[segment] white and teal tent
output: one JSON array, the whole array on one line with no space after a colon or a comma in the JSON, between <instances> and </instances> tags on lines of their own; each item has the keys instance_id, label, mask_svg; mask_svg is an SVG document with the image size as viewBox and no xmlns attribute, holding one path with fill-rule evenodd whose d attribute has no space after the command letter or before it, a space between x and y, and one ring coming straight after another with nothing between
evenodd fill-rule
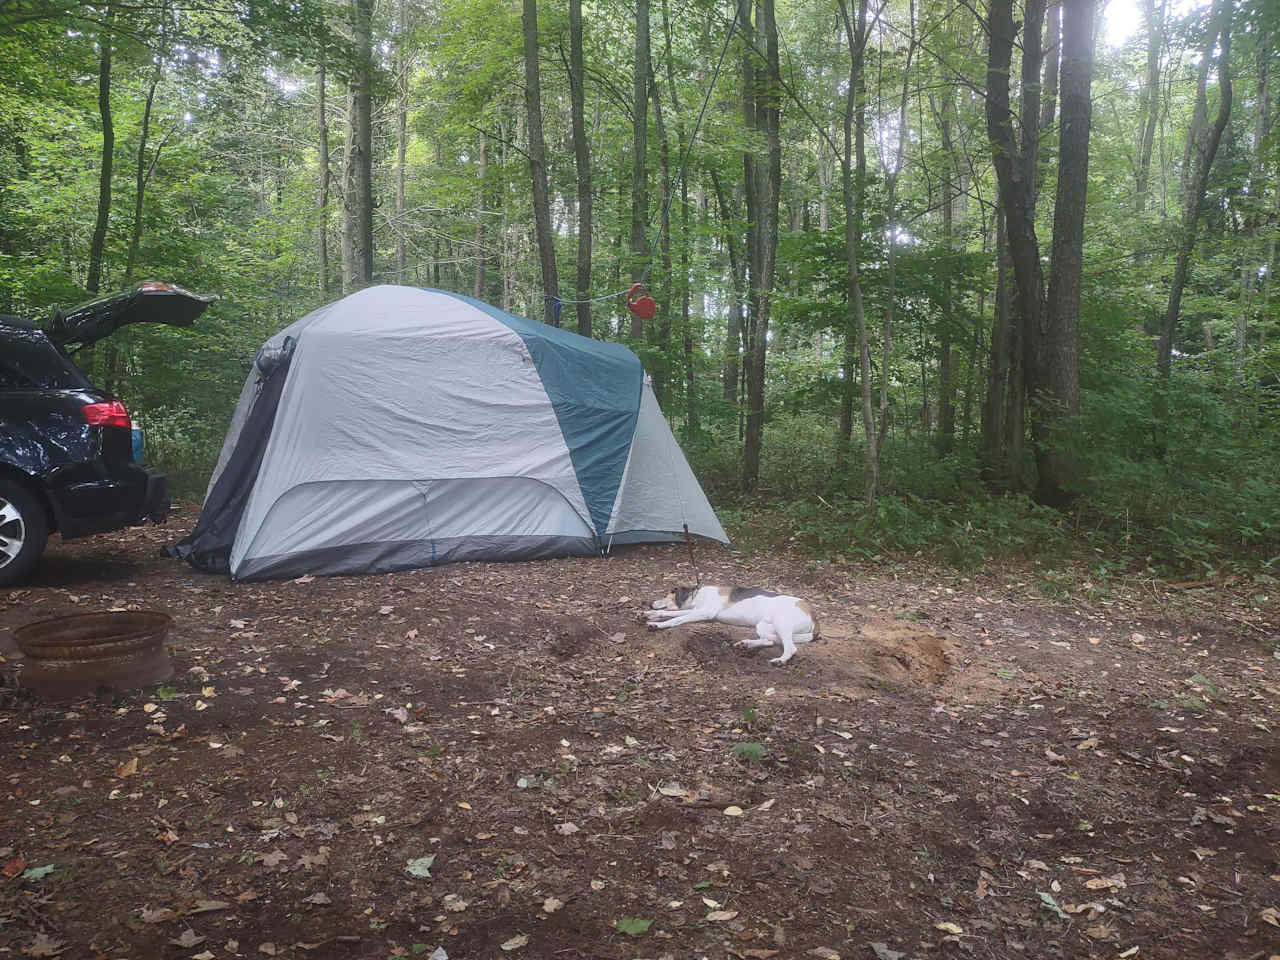
<instances>
[{"instance_id":1,"label":"white and teal tent","mask_svg":"<svg viewBox=\"0 0 1280 960\"><path fill-rule=\"evenodd\" d=\"M384 571L467 560L512 560L606 552L615 544L669 541L689 532L727 543L724 532L663 417L637 357L621 344L601 342L518 317L464 296L441 291L388 285L371 287L314 311L273 336L261 347L241 395L197 525L177 550L197 567L245 579Z\"/></svg>"}]
</instances>

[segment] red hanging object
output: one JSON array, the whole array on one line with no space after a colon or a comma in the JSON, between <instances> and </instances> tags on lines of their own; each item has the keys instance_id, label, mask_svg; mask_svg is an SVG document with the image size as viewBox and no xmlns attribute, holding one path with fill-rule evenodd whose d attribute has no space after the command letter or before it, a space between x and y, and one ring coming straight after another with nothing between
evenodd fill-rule
<instances>
[{"instance_id":1,"label":"red hanging object","mask_svg":"<svg viewBox=\"0 0 1280 960\"><path fill-rule=\"evenodd\" d=\"M638 282L632 285L628 293L627 306L632 313L642 319L652 319L656 312L656 304L654 300L645 289L642 283Z\"/></svg>"}]
</instances>

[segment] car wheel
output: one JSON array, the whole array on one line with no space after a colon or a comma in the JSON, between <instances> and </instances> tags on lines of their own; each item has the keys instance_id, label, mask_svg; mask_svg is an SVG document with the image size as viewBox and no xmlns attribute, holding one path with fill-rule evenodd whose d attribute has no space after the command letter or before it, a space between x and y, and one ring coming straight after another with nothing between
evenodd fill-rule
<instances>
[{"instance_id":1,"label":"car wheel","mask_svg":"<svg viewBox=\"0 0 1280 960\"><path fill-rule=\"evenodd\" d=\"M18 582L30 573L42 554L49 534L47 517L42 505L26 488L11 480L0 478L0 587Z\"/></svg>"}]
</instances>

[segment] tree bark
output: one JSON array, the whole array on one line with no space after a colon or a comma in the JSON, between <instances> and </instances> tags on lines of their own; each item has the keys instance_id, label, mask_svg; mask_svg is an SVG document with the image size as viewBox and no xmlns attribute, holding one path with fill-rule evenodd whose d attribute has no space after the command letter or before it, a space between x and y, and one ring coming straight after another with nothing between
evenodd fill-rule
<instances>
[{"instance_id":1,"label":"tree bark","mask_svg":"<svg viewBox=\"0 0 1280 960\"><path fill-rule=\"evenodd\" d=\"M349 80L347 86L345 136L343 150L342 195L342 291L344 296L355 290L358 273L356 249L357 243L357 221L356 156L355 87Z\"/></svg>"},{"instance_id":2,"label":"tree bark","mask_svg":"<svg viewBox=\"0 0 1280 960\"><path fill-rule=\"evenodd\" d=\"M372 145L372 84L373 62L372 39L372 14L373 0L354 0L358 60L355 97L355 153L356 229L355 237L356 279L361 285L372 284L374 273Z\"/></svg>"},{"instance_id":3,"label":"tree bark","mask_svg":"<svg viewBox=\"0 0 1280 960\"><path fill-rule=\"evenodd\" d=\"M743 347L742 336L743 330L742 315L744 298L746 264L737 244L738 231L735 226L733 212L714 166L710 174L717 201L717 206L723 226L723 236L730 267L730 285L722 382L722 397L728 403L736 403L738 398L740 367L740 360Z\"/></svg>"},{"instance_id":4,"label":"tree bark","mask_svg":"<svg viewBox=\"0 0 1280 960\"><path fill-rule=\"evenodd\" d=\"M326 301L330 292L328 234L328 215L330 180L330 168L329 132L326 108L326 72L322 51L321 61L317 69L317 117L318 139L317 156L319 175L317 209L318 214L317 243L320 293Z\"/></svg>"},{"instance_id":5,"label":"tree bark","mask_svg":"<svg viewBox=\"0 0 1280 960\"><path fill-rule=\"evenodd\" d=\"M861 384L864 427L872 421L871 381L864 303L860 281L859 262L863 225L866 175L864 54L867 35L868 1L859 0L856 26L845 0L837 0L850 60L843 115L844 150L841 156L841 192L844 220L845 276L845 310L843 336L841 401L837 450L837 469L842 473L848 469L852 439L852 426L856 384ZM859 366L859 374L855 377L855 365Z\"/></svg>"},{"instance_id":6,"label":"tree bark","mask_svg":"<svg viewBox=\"0 0 1280 960\"><path fill-rule=\"evenodd\" d=\"M473 287L473 295L475 299L484 301L485 296L487 253L485 248L486 236L486 219L488 136L481 132L479 142L478 177L479 182L476 215L475 242L476 254Z\"/></svg>"},{"instance_id":7,"label":"tree bark","mask_svg":"<svg viewBox=\"0 0 1280 960\"><path fill-rule=\"evenodd\" d=\"M939 454L946 456L953 450L955 436L954 389L952 367L952 343L955 327L953 296L952 263L948 262L942 289L942 322L939 337L939 370L937 447ZM948 256L954 251L955 156L951 130L951 115L953 107L953 94L948 89L939 116L939 131L944 151L947 155L941 186L942 194L943 243Z\"/></svg>"},{"instance_id":8,"label":"tree bark","mask_svg":"<svg viewBox=\"0 0 1280 960\"><path fill-rule=\"evenodd\" d=\"M537 12L536 0L523 0L523 28L525 67L525 94L528 128L529 158L531 173L536 236L542 279L543 320L554 327L560 325L557 313L558 279L554 238L551 227L545 139L543 132L540 89Z\"/></svg>"},{"instance_id":9,"label":"tree bark","mask_svg":"<svg viewBox=\"0 0 1280 960\"><path fill-rule=\"evenodd\" d=\"M1183 290L1189 271L1199 219L1210 171L1231 112L1233 95L1230 71L1230 54L1232 6L1229 0L1215 0L1207 27L1203 55L1205 62L1210 61L1215 45L1220 49L1217 65L1219 91L1218 112L1212 128L1195 140L1193 170L1184 199L1182 235L1167 307L1161 326L1157 352L1157 372L1162 379L1169 378L1173 343Z\"/></svg>"},{"instance_id":10,"label":"tree bark","mask_svg":"<svg viewBox=\"0 0 1280 960\"><path fill-rule=\"evenodd\" d=\"M1159 119L1161 62L1164 40L1164 19L1167 0L1162 0L1158 11L1155 0L1144 0L1144 13L1147 29L1147 66L1144 86L1140 94L1138 148L1135 182L1134 209L1140 215L1144 212L1149 192L1149 179L1156 127Z\"/></svg>"},{"instance_id":11,"label":"tree bark","mask_svg":"<svg viewBox=\"0 0 1280 960\"><path fill-rule=\"evenodd\" d=\"M651 73L650 56L650 0L637 0L634 48L632 163L631 244L631 279L634 284L644 277L647 258L648 184L647 161L648 85ZM637 343L644 337L644 320L632 313L630 324L631 339Z\"/></svg>"},{"instance_id":12,"label":"tree bark","mask_svg":"<svg viewBox=\"0 0 1280 960\"><path fill-rule=\"evenodd\" d=\"M396 283L405 284L407 268L405 241L405 199L407 139L407 119L409 108L409 81L410 65L407 48L408 44L407 0L399 0L398 10L397 77L397 128L395 186L395 241Z\"/></svg>"},{"instance_id":13,"label":"tree bark","mask_svg":"<svg viewBox=\"0 0 1280 960\"><path fill-rule=\"evenodd\" d=\"M778 38L773 0L759 0L758 19L765 41L765 82L755 103L757 120L765 134L767 157L763 176L758 176L756 214L759 219L756 240L759 271L752 279L755 311L747 372L747 405L742 479L744 492L753 493L758 485L764 418L765 366L778 233L778 216L781 188L781 142L780 137L781 85Z\"/></svg>"},{"instance_id":14,"label":"tree bark","mask_svg":"<svg viewBox=\"0 0 1280 960\"><path fill-rule=\"evenodd\" d=\"M658 346L659 352L652 370L653 388L660 405L665 403L668 382L672 272L669 213L671 200L670 145L662 110L660 90L655 78L651 75L649 84L654 116L655 130L659 145L659 167L661 183L661 192L659 201L660 221L659 229L662 273L660 280L660 293L654 298L657 302L657 329L650 328L650 340Z\"/></svg>"},{"instance_id":15,"label":"tree bark","mask_svg":"<svg viewBox=\"0 0 1280 960\"><path fill-rule=\"evenodd\" d=\"M114 8L108 5L105 16L105 27L99 34L98 104L102 127L102 144L97 213L89 253L86 288L90 293L97 294L101 284L105 245L111 204L114 140L114 128L111 101L112 42L111 27L114 17Z\"/></svg>"},{"instance_id":16,"label":"tree bark","mask_svg":"<svg viewBox=\"0 0 1280 960\"><path fill-rule=\"evenodd\" d=\"M1080 343L1079 317L1091 117L1090 91L1094 41L1095 0L1062 0L1061 126L1050 276L1042 346L1043 369L1038 376L1036 453L1038 473L1037 502L1059 508L1067 506L1079 491L1079 466L1070 445L1063 440L1062 429L1080 413L1079 363Z\"/></svg>"},{"instance_id":17,"label":"tree bark","mask_svg":"<svg viewBox=\"0 0 1280 960\"><path fill-rule=\"evenodd\" d=\"M580 301L576 304L578 332L584 336L592 336L591 304L587 301L590 295L591 275L593 212L592 180L590 152L585 126L585 106L582 10L582 0L570 0L569 10L570 28L570 73L572 129L577 181L578 215L578 250L575 298Z\"/></svg>"}]
</instances>

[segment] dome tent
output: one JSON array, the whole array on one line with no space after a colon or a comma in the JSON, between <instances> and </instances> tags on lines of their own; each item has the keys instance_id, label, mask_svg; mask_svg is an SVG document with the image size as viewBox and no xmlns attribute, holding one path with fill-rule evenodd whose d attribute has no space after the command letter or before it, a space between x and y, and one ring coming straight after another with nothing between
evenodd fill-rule
<instances>
[{"instance_id":1,"label":"dome tent","mask_svg":"<svg viewBox=\"0 0 1280 960\"><path fill-rule=\"evenodd\" d=\"M727 543L727 538L665 421L637 357L621 344L601 342L518 317L464 296L441 291L385 285L370 287L316 310L273 336L260 348L241 394L196 527L176 550L198 568L244 579L375 572L468 560L513 560L607 552L613 544L670 541L688 531Z\"/></svg>"}]
</instances>

